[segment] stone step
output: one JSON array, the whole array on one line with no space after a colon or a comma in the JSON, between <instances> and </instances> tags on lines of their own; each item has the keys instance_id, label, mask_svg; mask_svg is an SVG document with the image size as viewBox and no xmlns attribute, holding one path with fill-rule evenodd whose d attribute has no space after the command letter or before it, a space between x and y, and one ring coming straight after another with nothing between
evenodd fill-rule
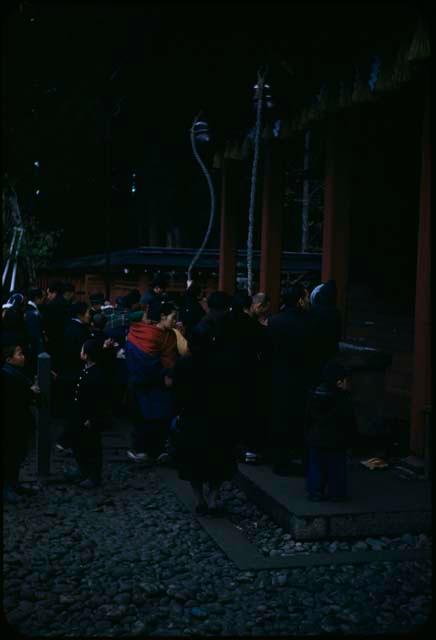
<instances>
[{"instance_id":1,"label":"stone step","mask_svg":"<svg viewBox=\"0 0 436 640\"><path fill-rule=\"evenodd\" d=\"M349 501L342 503L333 503L325 502L313 503L306 499L305 477L283 477L275 475L267 465L255 466L240 464L236 482L245 493L282 528L292 534L296 540L314 540L326 538L343 538L355 536L389 536L402 534L406 532L430 532L432 526L430 484L429 480L412 478L404 479L393 468L371 471L359 464L351 465L349 471L349 485L352 497Z\"/></svg>"}]
</instances>

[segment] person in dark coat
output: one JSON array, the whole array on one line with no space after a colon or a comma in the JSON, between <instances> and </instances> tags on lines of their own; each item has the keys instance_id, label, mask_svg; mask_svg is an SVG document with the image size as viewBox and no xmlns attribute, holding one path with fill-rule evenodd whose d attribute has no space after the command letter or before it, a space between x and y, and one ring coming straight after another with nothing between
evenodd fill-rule
<instances>
[{"instance_id":1,"label":"person in dark coat","mask_svg":"<svg viewBox=\"0 0 436 640\"><path fill-rule=\"evenodd\" d=\"M187 340L189 340L193 329L200 321L204 317L206 313L200 302L203 296L202 288L197 283L191 283L181 300L179 310L178 319L182 325L184 334Z\"/></svg>"},{"instance_id":2,"label":"person in dark coat","mask_svg":"<svg viewBox=\"0 0 436 640\"><path fill-rule=\"evenodd\" d=\"M71 312L69 304L63 295L63 285L59 281L49 285L47 289L47 303L41 307L41 311L43 319L43 324L47 337L47 350L51 357L52 361L51 363L52 369L58 372L61 365L64 337L64 333L66 325L71 316Z\"/></svg>"},{"instance_id":3,"label":"person in dark coat","mask_svg":"<svg viewBox=\"0 0 436 640\"><path fill-rule=\"evenodd\" d=\"M37 368L37 359L39 354L45 351L45 338L43 328L43 322L40 309L44 303L45 299L45 292L40 288L31 288L28 293L28 301L25 310L24 319L28 334L29 342L29 366L32 372L36 374Z\"/></svg>"},{"instance_id":4,"label":"person in dark coat","mask_svg":"<svg viewBox=\"0 0 436 640\"><path fill-rule=\"evenodd\" d=\"M348 389L349 383L348 379L349 373L346 369L333 360L324 366L321 377L321 382L311 392L309 396L307 420L305 428L305 441L308 448L307 484L309 499L313 501L327 500L338 501L346 499L347 495L347 449L353 446L356 432L356 423L351 395Z\"/></svg>"},{"instance_id":5,"label":"person in dark coat","mask_svg":"<svg viewBox=\"0 0 436 640\"><path fill-rule=\"evenodd\" d=\"M150 290L144 293L140 299L140 303L143 308L147 308L148 316L149 319L155 322L160 322L160 311L161 305L167 301L167 296L165 292L166 288L166 280L161 276L156 276L152 281Z\"/></svg>"},{"instance_id":6,"label":"person in dark coat","mask_svg":"<svg viewBox=\"0 0 436 640\"><path fill-rule=\"evenodd\" d=\"M256 316L251 314L252 298L246 290L238 290L231 301L230 316L233 321L236 339L233 349L238 350L244 367L244 373L240 381L241 394L245 404L244 416L241 423L242 451L242 459L246 462L254 463L258 461L265 444L265 426L264 417L265 411L262 411L262 404L266 394L266 390L262 385L264 373L268 373L269 369L265 372L265 361L267 338L265 327L261 325Z\"/></svg>"},{"instance_id":7,"label":"person in dark coat","mask_svg":"<svg viewBox=\"0 0 436 640\"><path fill-rule=\"evenodd\" d=\"M283 304L280 312L269 319L267 331L271 346L271 417L269 446L273 463L273 471L279 475L292 475L291 453L302 459L304 452L304 425L307 397L311 381L311 369L308 360L308 350L311 337L307 325L308 292L302 284L298 283L283 292Z\"/></svg>"},{"instance_id":8,"label":"person in dark coat","mask_svg":"<svg viewBox=\"0 0 436 640\"><path fill-rule=\"evenodd\" d=\"M2 323L1 327L2 331L2 340L3 344L21 344L25 355L28 358L29 333L25 322L24 311L21 305L15 305L10 307L3 309L2 316ZM26 362L26 369L29 368Z\"/></svg>"},{"instance_id":9,"label":"person in dark coat","mask_svg":"<svg viewBox=\"0 0 436 640\"><path fill-rule=\"evenodd\" d=\"M19 472L28 452L29 441L35 429L34 419L31 408L39 393L38 384L33 384L31 379L24 374L25 356L20 344L3 344L2 349L3 363L1 372L2 410L3 496L4 501L10 504L19 503L21 493L25 493L25 489L19 484Z\"/></svg>"},{"instance_id":10,"label":"person in dark coat","mask_svg":"<svg viewBox=\"0 0 436 640\"><path fill-rule=\"evenodd\" d=\"M79 487L86 489L92 489L98 487L102 480L102 442L101 431L107 427L109 419L108 389L103 368L101 364L103 350L101 342L94 339L87 339L82 346L80 356L84 365L79 377L74 396L72 411L72 422L74 426L72 430L72 450L78 464L78 473L74 474L82 478Z\"/></svg>"},{"instance_id":11,"label":"person in dark coat","mask_svg":"<svg viewBox=\"0 0 436 640\"><path fill-rule=\"evenodd\" d=\"M310 347L310 358L312 359L313 373L314 375L313 384L317 384L320 380L321 373L325 364L337 356L339 349L339 343L341 335L341 315L336 305L337 297L337 291L334 279L327 282L315 288L311 296L311 305L308 316L308 321L312 337Z\"/></svg>"},{"instance_id":12,"label":"person in dark coat","mask_svg":"<svg viewBox=\"0 0 436 640\"><path fill-rule=\"evenodd\" d=\"M95 315L102 313L102 307L104 303L104 297L103 293L98 292L90 295L89 299L90 301L90 310L91 322Z\"/></svg>"},{"instance_id":13,"label":"person in dark coat","mask_svg":"<svg viewBox=\"0 0 436 640\"><path fill-rule=\"evenodd\" d=\"M174 369L173 383L178 421L178 434L174 442L175 451L174 460L180 478L190 482L196 499L196 512L200 514L219 514L217 502L218 491L223 481L232 479L237 467L237 446L239 442L243 407L240 389L244 368L239 352L235 351L236 335L233 321L227 312L231 299L223 292L213 292L208 299L209 313L193 330L189 344L191 355L180 359ZM206 485L208 489L207 499L205 493Z\"/></svg>"},{"instance_id":14,"label":"person in dark coat","mask_svg":"<svg viewBox=\"0 0 436 640\"><path fill-rule=\"evenodd\" d=\"M56 448L60 450L71 448L71 436L70 411L74 396L74 390L77 384L83 365L81 357L81 352L84 342L90 338L90 317L88 304L84 302L78 302L73 305L73 316L66 325L64 332L64 337L61 366L59 376L57 383L61 389L63 408L63 414L67 419L67 425L64 431L57 441Z\"/></svg>"}]
</instances>

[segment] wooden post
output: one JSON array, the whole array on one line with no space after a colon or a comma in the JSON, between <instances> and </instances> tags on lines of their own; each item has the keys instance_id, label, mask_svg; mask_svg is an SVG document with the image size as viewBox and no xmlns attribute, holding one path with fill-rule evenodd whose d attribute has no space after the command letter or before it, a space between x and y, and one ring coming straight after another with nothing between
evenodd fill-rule
<instances>
[{"instance_id":1,"label":"wooden post","mask_svg":"<svg viewBox=\"0 0 436 640\"><path fill-rule=\"evenodd\" d=\"M225 155L223 159L222 172L221 213L220 240L219 269L219 289L231 295L234 294L236 283L236 274L237 232L236 234L239 199L240 175L240 162Z\"/></svg>"},{"instance_id":2,"label":"wooden post","mask_svg":"<svg viewBox=\"0 0 436 640\"><path fill-rule=\"evenodd\" d=\"M50 402L51 380L51 358L48 353L44 352L39 354L37 368L37 377L40 390L40 406L38 410L37 431L37 474L41 481L45 481L49 475L50 471L51 436L50 423Z\"/></svg>"},{"instance_id":3,"label":"wooden post","mask_svg":"<svg viewBox=\"0 0 436 640\"><path fill-rule=\"evenodd\" d=\"M421 182L420 193L420 211L418 237L418 243L415 310L415 338L413 380L411 406L411 425L410 446L411 450L415 455L424 456L425 428L426 419L425 408L431 404L431 319L430 284L431 262L431 242L430 183L430 160L429 99L427 99L423 130Z\"/></svg>"},{"instance_id":4,"label":"wooden post","mask_svg":"<svg viewBox=\"0 0 436 640\"><path fill-rule=\"evenodd\" d=\"M350 126L345 114L341 113L340 122L337 116L332 118L327 125L325 192L323 232L322 281L335 279L338 293L338 306L341 310L344 318L345 312L347 287L348 281L350 232L350 190L351 136Z\"/></svg>"},{"instance_id":5,"label":"wooden post","mask_svg":"<svg viewBox=\"0 0 436 640\"><path fill-rule=\"evenodd\" d=\"M280 302L282 241L283 213L283 149L281 143L276 140L270 140L267 144L265 156L265 162L263 188L260 274L259 289L270 296L271 302L271 310L274 314L278 311Z\"/></svg>"}]
</instances>

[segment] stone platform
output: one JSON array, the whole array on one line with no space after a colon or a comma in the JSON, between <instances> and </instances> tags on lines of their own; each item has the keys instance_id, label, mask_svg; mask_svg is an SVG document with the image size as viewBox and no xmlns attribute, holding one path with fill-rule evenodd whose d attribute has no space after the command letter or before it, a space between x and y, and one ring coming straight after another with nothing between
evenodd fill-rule
<instances>
[{"instance_id":1,"label":"stone platform","mask_svg":"<svg viewBox=\"0 0 436 640\"><path fill-rule=\"evenodd\" d=\"M429 480L418 478L405 478L400 476L394 468L370 471L356 461L349 466L350 500L343 503L311 502L306 498L305 477L283 477L275 475L269 466L263 465L256 466L245 464L239 464L239 472L236 479L237 483L247 496L273 519L282 528L293 535L296 540L340 539L341 538L373 536L394 536L406 533L429 533L431 529L431 488Z\"/></svg>"}]
</instances>

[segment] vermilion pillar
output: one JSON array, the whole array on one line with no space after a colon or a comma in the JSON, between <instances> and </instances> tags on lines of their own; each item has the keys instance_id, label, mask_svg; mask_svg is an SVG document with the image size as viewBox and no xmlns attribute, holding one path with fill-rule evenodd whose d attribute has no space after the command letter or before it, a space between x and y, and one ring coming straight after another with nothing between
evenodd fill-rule
<instances>
[{"instance_id":1,"label":"vermilion pillar","mask_svg":"<svg viewBox=\"0 0 436 640\"><path fill-rule=\"evenodd\" d=\"M282 240L283 216L283 183L284 175L282 143L276 140L271 140L267 145L264 168L262 211L261 251L260 270L260 291L267 293L271 299L271 309L273 313L278 311L280 299Z\"/></svg>"},{"instance_id":2,"label":"vermilion pillar","mask_svg":"<svg viewBox=\"0 0 436 640\"><path fill-rule=\"evenodd\" d=\"M423 131L421 183L420 190L420 212L418 238L415 314L415 338L414 361L412 395L411 406L411 428L410 447L412 452L421 457L424 452L425 422L424 409L431 404L431 362L430 358L431 342L430 324L431 320L430 295L431 250L430 235L431 230L430 199L430 142L429 119L429 99L427 99Z\"/></svg>"},{"instance_id":3,"label":"vermilion pillar","mask_svg":"<svg viewBox=\"0 0 436 640\"><path fill-rule=\"evenodd\" d=\"M219 266L219 289L227 293L232 295L235 290L236 277L237 239L237 222L241 176L240 161L230 158L225 153L222 166L221 216L220 243Z\"/></svg>"},{"instance_id":4,"label":"vermilion pillar","mask_svg":"<svg viewBox=\"0 0 436 640\"><path fill-rule=\"evenodd\" d=\"M350 225L350 201L351 127L349 117L342 111L340 115L336 115L327 123L326 165L323 233L322 282L332 279L336 281L338 296L338 305L344 316L345 310L349 263Z\"/></svg>"}]
</instances>

